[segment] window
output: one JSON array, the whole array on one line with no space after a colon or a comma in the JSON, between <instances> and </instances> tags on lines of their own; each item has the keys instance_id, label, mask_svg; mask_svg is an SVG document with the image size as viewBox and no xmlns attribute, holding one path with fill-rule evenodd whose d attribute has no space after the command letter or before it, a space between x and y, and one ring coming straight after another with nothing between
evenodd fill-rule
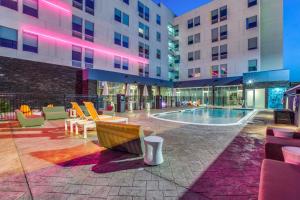
<instances>
[{"instance_id":1,"label":"window","mask_svg":"<svg viewBox=\"0 0 300 200\"><path fill-rule=\"evenodd\" d=\"M129 0L121 0L128 5L129 5Z\"/></svg>"},{"instance_id":2,"label":"window","mask_svg":"<svg viewBox=\"0 0 300 200\"><path fill-rule=\"evenodd\" d=\"M249 60L248 63L248 71L250 72L257 71L257 59L252 59L254 60Z\"/></svg>"},{"instance_id":3,"label":"window","mask_svg":"<svg viewBox=\"0 0 300 200\"><path fill-rule=\"evenodd\" d=\"M139 76L144 76L144 64L142 63L138 63L139 69Z\"/></svg>"},{"instance_id":4,"label":"window","mask_svg":"<svg viewBox=\"0 0 300 200\"><path fill-rule=\"evenodd\" d=\"M199 68L195 68L194 72L194 76L195 78L199 78L201 75L201 69Z\"/></svg>"},{"instance_id":5,"label":"window","mask_svg":"<svg viewBox=\"0 0 300 200\"><path fill-rule=\"evenodd\" d=\"M78 46L72 45L72 66L76 67L80 67L81 69L82 55L82 48Z\"/></svg>"},{"instance_id":6,"label":"window","mask_svg":"<svg viewBox=\"0 0 300 200\"><path fill-rule=\"evenodd\" d=\"M0 0L0 5L6 7L17 11L18 9L18 0Z\"/></svg>"},{"instance_id":7,"label":"window","mask_svg":"<svg viewBox=\"0 0 300 200\"><path fill-rule=\"evenodd\" d=\"M258 48L257 46L258 46L257 42L258 44L258 38L256 37L254 38L252 38L248 39L248 50L254 50Z\"/></svg>"},{"instance_id":8,"label":"window","mask_svg":"<svg viewBox=\"0 0 300 200\"><path fill-rule=\"evenodd\" d=\"M122 11L119 11L121 10L115 8L114 17L115 21L117 21L125 25L129 26L129 15L125 14L127 13L122 13Z\"/></svg>"},{"instance_id":9,"label":"window","mask_svg":"<svg viewBox=\"0 0 300 200\"><path fill-rule=\"evenodd\" d=\"M194 19L194 25L195 27L200 25L200 16L196 17Z\"/></svg>"},{"instance_id":10,"label":"window","mask_svg":"<svg viewBox=\"0 0 300 200\"><path fill-rule=\"evenodd\" d=\"M214 28L214 30L213 28L211 32L212 42L216 42L220 39L218 38L219 36L219 32L218 28Z\"/></svg>"},{"instance_id":11,"label":"window","mask_svg":"<svg viewBox=\"0 0 300 200\"><path fill-rule=\"evenodd\" d=\"M188 55L188 61L193 61L194 59L194 52L189 52Z\"/></svg>"},{"instance_id":12,"label":"window","mask_svg":"<svg viewBox=\"0 0 300 200\"><path fill-rule=\"evenodd\" d=\"M219 58L219 47L217 46L218 47L213 47L212 50L212 61L218 60Z\"/></svg>"},{"instance_id":13,"label":"window","mask_svg":"<svg viewBox=\"0 0 300 200\"><path fill-rule=\"evenodd\" d=\"M200 33L196 34L194 36L194 43L200 43L201 39L201 37Z\"/></svg>"},{"instance_id":14,"label":"window","mask_svg":"<svg viewBox=\"0 0 300 200\"><path fill-rule=\"evenodd\" d=\"M157 59L161 59L161 50L157 49L156 56Z\"/></svg>"},{"instance_id":15,"label":"window","mask_svg":"<svg viewBox=\"0 0 300 200\"><path fill-rule=\"evenodd\" d=\"M228 55L228 48L226 43L225 45L221 45L220 48L220 58L223 59L227 59Z\"/></svg>"},{"instance_id":16,"label":"window","mask_svg":"<svg viewBox=\"0 0 300 200\"><path fill-rule=\"evenodd\" d=\"M122 23L122 12L118 9L115 8L114 17L115 21L117 21L121 23Z\"/></svg>"},{"instance_id":17,"label":"window","mask_svg":"<svg viewBox=\"0 0 300 200\"><path fill-rule=\"evenodd\" d=\"M123 58L122 63L122 69L124 70L128 70L129 68L129 59L127 58Z\"/></svg>"},{"instance_id":18,"label":"window","mask_svg":"<svg viewBox=\"0 0 300 200\"><path fill-rule=\"evenodd\" d=\"M194 53L194 59L196 60L200 60L201 54L200 50L196 51Z\"/></svg>"},{"instance_id":19,"label":"window","mask_svg":"<svg viewBox=\"0 0 300 200\"><path fill-rule=\"evenodd\" d=\"M2 26L0 26L0 47L4 47L8 48L17 49L18 45L18 31L14 29L9 28Z\"/></svg>"},{"instance_id":20,"label":"window","mask_svg":"<svg viewBox=\"0 0 300 200\"><path fill-rule=\"evenodd\" d=\"M145 71L144 69L145 73L145 77L149 77L149 64L145 64Z\"/></svg>"},{"instance_id":21,"label":"window","mask_svg":"<svg viewBox=\"0 0 300 200\"><path fill-rule=\"evenodd\" d=\"M227 64L222 64L221 66L220 64L221 77L223 78L227 77Z\"/></svg>"},{"instance_id":22,"label":"window","mask_svg":"<svg viewBox=\"0 0 300 200\"><path fill-rule=\"evenodd\" d=\"M139 56L142 57L147 58L148 60L149 56L149 45L147 45L141 42L139 42Z\"/></svg>"},{"instance_id":23,"label":"window","mask_svg":"<svg viewBox=\"0 0 300 200\"><path fill-rule=\"evenodd\" d=\"M189 19L187 23L188 27L188 29L193 28L194 27L194 23L193 19Z\"/></svg>"},{"instance_id":24,"label":"window","mask_svg":"<svg viewBox=\"0 0 300 200\"><path fill-rule=\"evenodd\" d=\"M228 20L227 19L227 6L224 6L220 8L220 21Z\"/></svg>"},{"instance_id":25,"label":"window","mask_svg":"<svg viewBox=\"0 0 300 200\"><path fill-rule=\"evenodd\" d=\"M85 49L85 68L93 68L94 58L94 51L90 49Z\"/></svg>"},{"instance_id":26,"label":"window","mask_svg":"<svg viewBox=\"0 0 300 200\"><path fill-rule=\"evenodd\" d=\"M257 27L257 16L252 16L254 17L250 17L246 19L246 27L247 29L251 29Z\"/></svg>"},{"instance_id":27,"label":"window","mask_svg":"<svg viewBox=\"0 0 300 200\"><path fill-rule=\"evenodd\" d=\"M121 46L122 40L122 35L119 33L115 32L114 35L114 44Z\"/></svg>"},{"instance_id":28,"label":"window","mask_svg":"<svg viewBox=\"0 0 300 200\"><path fill-rule=\"evenodd\" d=\"M144 23L139 22L139 36L147 40L149 40L149 28L148 26L143 24Z\"/></svg>"},{"instance_id":29,"label":"window","mask_svg":"<svg viewBox=\"0 0 300 200\"><path fill-rule=\"evenodd\" d=\"M157 66L156 69L156 76L159 77L161 76L161 67Z\"/></svg>"},{"instance_id":30,"label":"window","mask_svg":"<svg viewBox=\"0 0 300 200\"><path fill-rule=\"evenodd\" d=\"M121 62L122 58L119 56L114 56L114 68L120 69L121 67Z\"/></svg>"},{"instance_id":31,"label":"window","mask_svg":"<svg viewBox=\"0 0 300 200\"><path fill-rule=\"evenodd\" d=\"M161 25L161 17L162 16L158 15L156 17L156 23L159 25Z\"/></svg>"},{"instance_id":32,"label":"window","mask_svg":"<svg viewBox=\"0 0 300 200\"><path fill-rule=\"evenodd\" d=\"M34 17L38 17L38 0L23 0L23 13Z\"/></svg>"},{"instance_id":33,"label":"window","mask_svg":"<svg viewBox=\"0 0 300 200\"><path fill-rule=\"evenodd\" d=\"M219 13L218 9L211 11L211 20L212 24L218 23L218 11Z\"/></svg>"},{"instance_id":34,"label":"window","mask_svg":"<svg viewBox=\"0 0 300 200\"><path fill-rule=\"evenodd\" d=\"M94 12L95 4L94 0L86 0L85 3L85 11L90 14L93 15L94 15Z\"/></svg>"},{"instance_id":35,"label":"window","mask_svg":"<svg viewBox=\"0 0 300 200\"><path fill-rule=\"evenodd\" d=\"M129 38L126 36L116 32L114 34L114 43L117 45L122 46L126 48L129 48Z\"/></svg>"},{"instance_id":36,"label":"window","mask_svg":"<svg viewBox=\"0 0 300 200\"><path fill-rule=\"evenodd\" d=\"M85 40L92 42L94 41L94 23L90 22L86 20L85 23Z\"/></svg>"},{"instance_id":37,"label":"window","mask_svg":"<svg viewBox=\"0 0 300 200\"><path fill-rule=\"evenodd\" d=\"M188 69L188 78L193 78L194 76L194 70L192 69Z\"/></svg>"},{"instance_id":38,"label":"window","mask_svg":"<svg viewBox=\"0 0 300 200\"><path fill-rule=\"evenodd\" d=\"M23 51L33 52L34 53L38 53L38 36L33 34L28 34L30 33L23 32Z\"/></svg>"},{"instance_id":39,"label":"window","mask_svg":"<svg viewBox=\"0 0 300 200\"><path fill-rule=\"evenodd\" d=\"M194 42L194 36L192 35L190 36L188 36L188 45L192 45Z\"/></svg>"},{"instance_id":40,"label":"window","mask_svg":"<svg viewBox=\"0 0 300 200\"><path fill-rule=\"evenodd\" d=\"M227 38L228 36L227 25L223 25L225 26L221 26L220 29L220 40L228 39Z\"/></svg>"},{"instance_id":41,"label":"window","mask_svg":"<svg viewBox=\"0 0 300 200\"><path fill-rule=\"evenodd\" d=\"M180 62L180 55L176 55L175 58L175 62L174 60L175 64L179 64Z\"/></svg>"},{"instance_id":42,"label":"window","mask_svg":"<svg viewBox=\"0 0 300 200\"><path fill-rule=\"evenodd\" d=\"M77 8L81 10L82 10L83 6L83 0L73 0L73 7Z\"/></svg>"},{"instance_id":43,"label":"window","mask_svg":"<svg viewBox=\"0 0 300 200\"><path fill-rule=\"evenodd\" d=\"M129 15L128 15L125 13L123 13L122 23L125 25L129 26Z\"/></svg>"},{"instance_id":44,"label":"window","mask_svg":"<svg viewBox=\"0 0 300 200\"><path fill-rule=\"evenodd\" d=\"M218 78L219 76L219 66L212 66L211 69L211 74L212 78Z\"/></svg>"},{"instance_id":45,"label":"window","mask_svg":"<svg viewBox=\"0 0 300 200\"><path fill-rule=\"evenodd\" d=\"M75 37L82 38L82 18L78 17L74 15L72 17L72 35Z\"/></svg>"},{"instance_id":46,"label":"window","mask_svg":"<svg viewBox=\"0 0 300 200\"><path fill-rule=\"evenodd\" d=\"M175 38L177 36L179 36L179 26L177 25L175 26L174 27L174 34Z\"/></svg>"},{"instance_id":47,"label":"window","mask_svg":"<svg viewBox=\"0 0 300 200\"><path fill-rule=\"evenodd\" d=\"M129 37L128 37L124 35L123 35L122 39L122 43L123 47L128 48L129 48Z\"/></svg>"},{"instance_id":48,"label":"window","mask_svg":"<svg viewBox=\"0 0 300 200\"><path fill-rule=\"evenodd\" d=\"M161 34L162 33L158 32L156 34L156 40L159 42L161 42Z\"/></svg>"},{"instance_id":49,"label":"window","mask_svg":"<svg viewBox=\"0 0 300 200\"><path fill-rule=\"evenodd\" d=\"M251 7L257 5L257 0L248 0L248 7Z\"/></svg>"},{"instance_id":50,"label":"window","mask_svg":"<svg viewBox=\"0 0 300 200\"><path fill-rule=\"evenodd\" d=\"M149 8L139 1L138 2L138 8L139 16L147 21L149 21L150 16L150 12Z\"/></svg>"}]
</instances>

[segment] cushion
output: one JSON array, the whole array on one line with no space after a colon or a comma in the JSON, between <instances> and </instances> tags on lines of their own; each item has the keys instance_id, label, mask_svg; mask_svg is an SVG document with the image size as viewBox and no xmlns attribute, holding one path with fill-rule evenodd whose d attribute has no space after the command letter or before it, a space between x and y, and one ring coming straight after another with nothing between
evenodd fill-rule
<instances>
[{"instance_id":1,"label":"cushion","mask_svg":"<svg viewBox=\"0 0 300 200\"><path fill-rule=\"evenodd\" d=\"M294 132L286 129L274 129L273 132L275 137L286 138L293 138L294 134Z\"/></svg>"},{"instance_id":2,"label":"cushion","mask_svg":"<svg viewBox=\"0 0 300 200\"><path fill-rule=\"evenodd\" d=\"M295 165L288 164L283 162L271 160L263 160L261 171L259 191L259 200L299 200L300 194L300 190L298 189L300 184L300 167Z\"/></svg>"},{"instance_id":3,"label":"cushion","mask_svg":"<svg viewBox=\"0 0 300 200\"><path fill-rule=\"evenodd\" d=\"M282 147L283 157L284 155L284 161L287 163L298 165L300 166L300 149L299 147L295 147L287 146L286 147Z\"/></svg>"},{"instance_id":4,"label":"cushion","mask_svg":"<svg viewBox=\"0 0 300 200\"><path fill-rule=\"evenodd\" d=\"M267 136L265 144L265 156L267 159L271 159L275 160L284 161L284 159L282 151L282 147L287 146L289 146L300 147L300 140L298 139L294 139L280 138L272 136Z\"/></svg>"}]
</instances>

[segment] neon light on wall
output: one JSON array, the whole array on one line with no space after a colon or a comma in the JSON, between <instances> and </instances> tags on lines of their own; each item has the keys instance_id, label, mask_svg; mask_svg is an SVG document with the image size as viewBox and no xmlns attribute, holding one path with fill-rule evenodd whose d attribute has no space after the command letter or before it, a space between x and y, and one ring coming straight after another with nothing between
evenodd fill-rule
<instances>
[{"instance_id":1,"label":"neon light on wall","mask_svg":"<svg viewBox=\"0 0 300 200\"><path fill-rule=\"evenodd\" d=\"M71 14L72 13L69 9L65 8L65 6L61 4L62 5L60 5L56 3L58 2L54 3L48 0L42 0L40 1L52 7L62 11L68 14Z\"/></svg>"},{"instance_id":2,"label":"neon light on wall","mask_svg":"<svg viewBox=\"0 0 300 200\"><path fill-rule=\"evenodd\" d=\"M98 45L91 43L75 38L67 36L49 32L45 30L41 30L34 28L30 27L24 27L22 28L23 32L34 34L45 39L56 41L61 43L74 45L79 46L83 48L86 48L91 49L98 53L110 56L119 56L127 59L134 62L138 62L142 63L147 64L150 62L146 59L124 53Z\"/></svg>"}]
</instances>

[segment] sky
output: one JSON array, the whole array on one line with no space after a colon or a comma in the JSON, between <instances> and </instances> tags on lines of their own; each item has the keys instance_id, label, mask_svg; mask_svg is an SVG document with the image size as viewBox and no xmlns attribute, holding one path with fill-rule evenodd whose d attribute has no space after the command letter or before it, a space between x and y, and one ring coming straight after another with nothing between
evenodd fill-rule
<instances>
[{"instance_id":1,"label":"sky","mask_svg":"<svg viewBox=\"0 0 300 200\"><path fill-rule=\"evenodd\" d=\"M284 67L288 69L298 69L300 73L300 14L299 10L300 0L284 0ZM210 2L210 0L153 0L158 3L161 2L170 8L175 14L180 15L199 6Z\"/></svg>"}]
</instances>

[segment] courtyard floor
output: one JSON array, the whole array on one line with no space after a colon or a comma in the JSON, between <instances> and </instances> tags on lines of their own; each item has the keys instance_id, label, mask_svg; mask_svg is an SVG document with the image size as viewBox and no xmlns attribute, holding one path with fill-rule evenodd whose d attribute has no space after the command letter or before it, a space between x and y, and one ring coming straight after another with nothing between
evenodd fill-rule
<instances>
[{"instance_id":1,"label":"courtyard floor","mask_svg":"<svg viewBox=\"0 0 300 200\"><path fill-rule=\"evenodd\" d=\"M266 111L261 111L252 119L252 123L242 126L219 127L207 126L199 126L180 124L149 118L149 113L142 111L121 114L129 118L129 123L142 125L144 129L153 130L165 139L163 150L165 162L161 166L150 167L143 164L143 159L129 154L111 151L99 146L95 131L89 132L88 139L84 139L64 133L64 121L50 121L42 128L23 129L8 126L0 128L0 199L49 199L54 200L66 199L70 200L77 199L118 199L123 200L132 199L189 199L193 200L202 199L230 199L234 200L251 199L257 199L258 193L260 166L264 155L263 150L264 135L267 125L272 125L272 112Z\"/></svg>"}]
</instances>

